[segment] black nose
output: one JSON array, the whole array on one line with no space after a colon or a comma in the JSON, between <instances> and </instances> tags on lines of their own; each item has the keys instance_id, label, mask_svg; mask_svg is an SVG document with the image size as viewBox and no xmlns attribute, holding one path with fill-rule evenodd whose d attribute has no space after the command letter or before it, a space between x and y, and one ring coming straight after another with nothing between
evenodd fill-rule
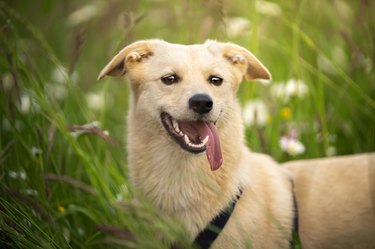
<instances>
[{"instance_id":1,"label":"black nose","mask_svg":"<svg viewBox=\"0 0 375 249\"><path fill-rule=\"evenodd\" d=\"M207 113L211 111L213 107L213 101L211 97L209 95L205 94L194 94L189 100L189 108L193 110L195 112L199 114L203 114Z\"/></svg>"}]
</instances>

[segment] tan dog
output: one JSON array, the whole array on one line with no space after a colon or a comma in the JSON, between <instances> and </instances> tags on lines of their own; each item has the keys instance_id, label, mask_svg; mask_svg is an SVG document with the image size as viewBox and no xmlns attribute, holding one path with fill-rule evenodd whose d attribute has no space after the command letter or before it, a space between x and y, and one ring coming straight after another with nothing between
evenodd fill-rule
<instances>
[{"instance_id":1,"label":"tan dog","mask_svg":"<svg viewBox=\"0 0 375 249\"><path fill-rule=\"evenodd\" d=\"M291 165L289 176L268 156L251 152L245 146L239 105L235 96L242 79L270 79L270 73L248 50L233 44L210 41L200 45L177 45L158 40L147 40L134 43L126 47L117 54L100 73L99 79L107 75L116 76L127 74L131 88L130 112L128 118L128 155L131 180L136 190L144 195L165 214L180 220L185 227L191 242L202 231L211 220L221 212L242 192L232 215L217 239L212 243L212 248L289 248L292 235L294 210L292 185L290 179L294 171ZM302 208L303 215L301 228L309 227L310 221L304 217L310 215ZM308 241L301 243L308 245L316 238L312 236L301 236ZM304 196L296 202L303 207ZM328 244L322 244L322 248L328 248ZM296 183L301 185L300 180L296 179Z\"/></svg>"}]
</instances>

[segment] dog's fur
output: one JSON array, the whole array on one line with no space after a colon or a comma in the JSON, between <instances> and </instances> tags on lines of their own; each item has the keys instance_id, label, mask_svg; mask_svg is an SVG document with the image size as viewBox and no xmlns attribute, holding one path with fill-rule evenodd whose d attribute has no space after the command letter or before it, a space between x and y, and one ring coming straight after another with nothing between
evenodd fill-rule
<instances>
[{"instance_id":1,"label":"dog's fur","mask_svg":"<svg viewBox=\"0 0 375 249\"><path fill-rule=\"evenodd\" d=\"M325 248L331 248L342 249L349 248L368 249L375 248L375 154L362 154L360 155L335 157L324 159L294 161L283 164L283 168L288 170L292 174L295 184L295 192L298 206L299 216L299 233L304 249Z\"/></svg>"},{"instance_id":2,"label":"dog's fur","mask_svg":"<svg viewBox=\"0 0 375 249\"><path fill-rule=\"evenodd\" d=\"M309 233L302 232L303 245L313 245L313 241L322 239L322 248L329 248L322 233L327 230L311 226L320 212L327 212L326 208L312 212L304 206L304 180L299 170L312 167L305 163L301 169L295 170L292 165L288 174L268 156L251 152L245 146L239 105L236 99L236 93L242 79L270 79L270 73L248 50L234 44L211 41L198 45L184 45L172 44L159 40L146 40L133 43L119 52L100 73L99 78L106 76L119 76L127 74L131 88L130 111L128 117L128 156L131 180L135 188L146 197L165 214L178 219L183 223L191 240L222 210L226 208L242 188L243 193L229 221L212 247L217 248L289 248L292 237L293 219L293 192L290 177L296 177L298 204L302 208L301 229L317 229ZM169 135L161 120L162 112L167 112L176 120L183 122L201 120L215 125L220 138L223 163L218 170L213 171L204 153L193 154L182 149ZM212 98L213 106L210 112L203 114L196 114L189 106L189 99L196 94L206 94ZM164 84L161 79L171 73L179 76L179 82L172 84ZM207 81L211 75L220 76L224 81L219 87ZM333 230L331 238L342 234L337 230ZM340 186L345 184L345 180L335 177ZM326 204L317 198L313 202L322 203L320 208ZM356 205L349 206L353 211L350 216L356 211ZM360 206L368 210L373 210L373 206ZM318 203L310 208L319 208ZM327 218L322 214L318 218ZM343 214L344 220L349 217Z\"/></svg>"}]
</instances>

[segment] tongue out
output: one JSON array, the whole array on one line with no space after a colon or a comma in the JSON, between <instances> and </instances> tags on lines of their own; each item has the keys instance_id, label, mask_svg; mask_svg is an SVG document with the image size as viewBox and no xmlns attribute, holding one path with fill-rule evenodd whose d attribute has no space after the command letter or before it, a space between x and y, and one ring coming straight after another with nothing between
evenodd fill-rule
<instances>
[{"instance_id":1,"label":"tongue out","mask_svg":"<svg viewBox=\"0 0 375 249\"><path fill-rule=\"evenodd\" d=\"M212 171L219 169L222 164L223 160L220 144L220 140L217 131L216 126L211 122L195 121L197 122L180 122L179 126L183 133L184 133L189 137L191 141L198 143L208 136L209 138L206 144L206 154Z\"/></svg>"}]
</instances>

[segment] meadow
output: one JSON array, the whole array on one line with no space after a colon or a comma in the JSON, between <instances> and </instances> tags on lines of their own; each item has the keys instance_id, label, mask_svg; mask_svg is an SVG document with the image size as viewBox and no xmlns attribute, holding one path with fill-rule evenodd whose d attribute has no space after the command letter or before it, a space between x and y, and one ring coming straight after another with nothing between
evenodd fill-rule
<instances>
[{"instance_id":1,"label":"meadow","mask_svg":"<svg viewBox=\"0 0 375 249\"><path fill-rule=\"evenodd\" d=\"M180 225L163 217L145 201L135 201L127 175L126 134L126 121L129 89L125 78L107 78L97 82L98 73L119 49L138 39L158 38L182 44L202 43L207 39L233 42L249 49L265 64L272 74L272 81L243 81L238 96L244 111L245 132L248 145L252 150L272 155L279 162L290 160L350 154L375 151L375 2L367 0L336 0L330 1L230 0L128 0L40 1L0 1L0 248L165 248L168 241L177 241L186 248L191 248Z\"/></svg>"}]
</instances>

